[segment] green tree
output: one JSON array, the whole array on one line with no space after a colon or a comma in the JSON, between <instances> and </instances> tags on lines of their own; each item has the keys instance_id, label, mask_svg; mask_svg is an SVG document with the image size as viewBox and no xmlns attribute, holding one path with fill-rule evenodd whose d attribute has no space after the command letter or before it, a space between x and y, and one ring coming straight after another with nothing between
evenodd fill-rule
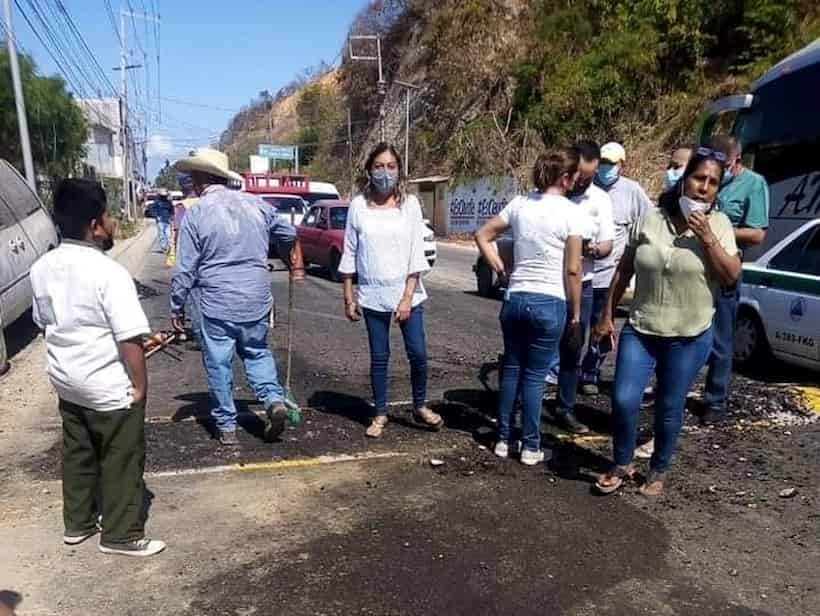
<instances>
[{"instance_id":1,"label":"green tree","mask_svg":"<svg viewBox=\"0 0 820 616\"><path fill-rule=\"evenodd\" d=\"M80 170L80 164L84 155L88 128L82 111L66 88L65 82L60 77L46 77L38 75L35 64L29 56L20 53L19 60L22 85L25 98L33 160L37 171L50 177L63 177ZM11 80L9 56L3 48L0 52L0 156L22 169L22 155L16 110Z\"/></svg>"},{"instance_id":2,"label":"green tree","mask_svg":"<svg viewBox=\"0 0 820 616\"><path fill-rule=\"evenodd\" d=\"M169 190L180 190L180 186L177 177L176 170L171 166L170 161L166 160L164 165L157 175L153 183L156 188L165 188Z\"/></svg>"}]
</instances>

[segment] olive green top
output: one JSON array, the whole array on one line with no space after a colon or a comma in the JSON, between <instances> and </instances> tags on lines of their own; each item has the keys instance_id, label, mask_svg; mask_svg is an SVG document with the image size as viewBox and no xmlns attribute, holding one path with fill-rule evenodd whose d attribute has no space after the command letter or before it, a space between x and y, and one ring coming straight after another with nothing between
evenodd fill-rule
<instances>
[{"instance_id":1,"label":"olive green top","mask_svg":"<svg viewBox=\"0 0 820 616\"><path fill-rule=\"evenodd\" d=\"M707 330L712 322L716 297L720 284L707 261L706 248L690 229L678 235L668 214L660 206L648 210L633 227L629 241L630 252L634 255L635 289L630 311L630 323L639 333L667 337L694 337ZM720 245L731 255L738 254L733 227L727 215L713 210L708 216L710 226Z\"/></svg>"}]
</instances>

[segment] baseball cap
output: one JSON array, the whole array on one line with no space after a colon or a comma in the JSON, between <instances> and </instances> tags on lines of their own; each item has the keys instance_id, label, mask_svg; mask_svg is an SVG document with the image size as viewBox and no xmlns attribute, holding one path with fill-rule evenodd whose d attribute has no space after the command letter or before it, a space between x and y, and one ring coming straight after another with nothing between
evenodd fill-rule
<instances>
[{"instance_id":1,"label":"baseball cap","mask_svg":"<svg viewBox=\"0 0 820 616\"><path fill-rule=\"evenodd\" d=\"M613 142L605 143L601 148L601 160L613 163L619 163L624 161L626 157L625 149L619 143Z\"/></svg>"}]
</instances>

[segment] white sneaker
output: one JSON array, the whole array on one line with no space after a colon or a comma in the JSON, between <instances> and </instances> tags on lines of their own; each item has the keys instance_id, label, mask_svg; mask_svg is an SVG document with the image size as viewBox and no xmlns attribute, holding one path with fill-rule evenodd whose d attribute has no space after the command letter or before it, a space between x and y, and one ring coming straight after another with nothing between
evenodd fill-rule
<instances>
[{"instance_id":1,"label":"white sneaker","mask_svg":"<svg viewBox=\"0 0 820 616\"><path fill-rule=\"evenodd\" d=\"M500 458L504 459L508 458L509 454L509 447L508 443L501 441L496 443L493 451L496 456Z\"/></svg>"},{"instance_id":2,"label":"white sneaker","mask_svg":"<svg viewBox=\"0 0 820 616\"><path fill-rule=\"evenodd\" d=\"M99 549L100 552L108 554L129 556L136 557L146 557L155 555L165 550L167 546L163 541L146 538L141 539L121 544L112 544L106 545L100 542Z\"/></svg>"},{"instance_id":3,"label":"white sneaker","mask_svg":"<svg viewBox=\"0 0 820 616\"><path fill-rule=\"evenodd\" d=\"M542 450L536 451L532 451L527 449L523 449L521 453L520 460L522 464L529 466L533 466L541 463L544 459L544 453Z\"/></svg>"},{"instance_id":4,"label":"white sneaker","mask_svg":"<svg viewBox=\"0 0 820 616\"><path fill-rule=\"evenodd\" d=\"M650 439L650 440L635 449L634 456L640 459L651 459L654 452L654 439Z\"/></svg>"}]
</instances>

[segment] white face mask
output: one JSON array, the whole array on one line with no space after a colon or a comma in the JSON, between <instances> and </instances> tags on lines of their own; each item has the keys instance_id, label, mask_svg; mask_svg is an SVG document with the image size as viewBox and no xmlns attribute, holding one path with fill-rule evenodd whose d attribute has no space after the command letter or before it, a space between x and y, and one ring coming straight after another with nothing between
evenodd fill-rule
<instances>
[{"instance_id":1,"label":"white face mask","mask_svg":"<svg viewBox=\"0 0 820 616\"><path fill-rule=\"evenodd\" d=\"M684 195L679 197L679 206L684 217L687 221L693 212L707 212L711 206L711 204L692 199Z\"/></svg>"}]
</instances>

